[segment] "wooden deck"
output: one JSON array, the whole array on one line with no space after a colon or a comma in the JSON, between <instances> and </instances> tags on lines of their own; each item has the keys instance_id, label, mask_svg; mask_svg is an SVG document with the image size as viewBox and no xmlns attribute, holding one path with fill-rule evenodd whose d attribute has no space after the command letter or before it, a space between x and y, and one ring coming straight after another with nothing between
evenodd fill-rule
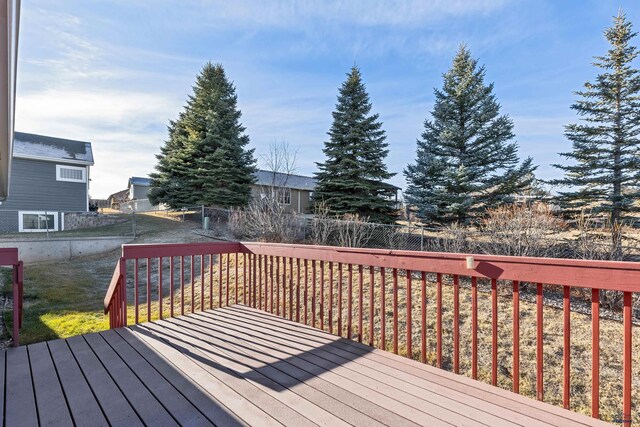
<instances>
[{"instance_id":1,"label":"wooden deck","mask_svg":"<svg viewBox=\"0 0 640 427\"><path fill-rule=\"evenodd\" d=\"M160 426L177 425L358 425L365 426L388 425L483 425L492 426L515 425L530 426L609 425L603 422L378 350L243 306L234 306L162 321L10 349L0 353L4 369L0 369L5 395L0 400L6 426L65 425Z\"/></svg>"}]
</instances>

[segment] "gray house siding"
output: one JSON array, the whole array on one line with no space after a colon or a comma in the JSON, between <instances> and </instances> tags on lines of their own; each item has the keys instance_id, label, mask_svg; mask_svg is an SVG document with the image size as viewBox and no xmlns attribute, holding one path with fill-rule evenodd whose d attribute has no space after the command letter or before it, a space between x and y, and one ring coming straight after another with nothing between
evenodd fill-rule
<instances>
[{"instance_id":1,"label":"gray house siding","mask_svg":"<svg viewBox=\"0 0 640 427\"><path fill-rule=\"evenodd\" d=\"M149 186L135 184L131 186L130 193L130 199L132 200L147 199L148 197Z\"/></svg>"},{"instance_id":2,"label":"gray house siding","mask_svg":"<svg viewBox=\"0 0 640 427\"><path fill-rule=\"evenodd\" d=\"M56 181L56 165L65 165L78 167L78 164L68 164L63 161L59 162L14 158L12 164L10 191L10 197L0 205L0 231L18 231L18 211L36 211L59 212L58 225L62 224L61 212L80 211L87 211L87 183ZM86 176L88 180L88 172Z\"/></svg>"}]
</instances>

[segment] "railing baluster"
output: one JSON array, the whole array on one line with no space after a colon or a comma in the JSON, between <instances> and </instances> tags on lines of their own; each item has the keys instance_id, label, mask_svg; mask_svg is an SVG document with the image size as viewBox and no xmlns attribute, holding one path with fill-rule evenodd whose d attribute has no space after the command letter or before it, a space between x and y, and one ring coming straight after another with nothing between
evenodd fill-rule
<instances>
[{"instance_id":1,"label":"railing baluster","mask_svg":"<svg viewBox=\"0 0 640 427\"><path fill-rule=\"evenodd\" d=\"M491 384L495 386L497 385L498 355L498 311L497 288L497 279L491 279L491 289L492 311L492 375Z\"/></svg>"},{"instance_id":2,"label":"railing baluster","mask_svg":"<svg viewBox=\"0 0 640 427\"><path fill-rule=\"evenodd\" d=\"M257 255L257 266L258 272L257 270L258 289L257 296L258 294L257 301L257 305L258 309L262 310L263 304L267 304L266 303L263 298L263 273L262 275L263 270L262 266L264 257L261 255ZM266 287L266 281L265 284Z\"/></svg>"},{"instance_id":3,"label":"railing baluster","mask_svg":"<svg viewBox=\"0 0 640 427\"><path fill-rule=\"evenodd\" d=\"M337 319L338 335L342 337L343 336L342 319L343 291L343 278L342 276L343 272L342 263L338 263L338 288L337 315Z\"/></svg>"},{"instance_id":4,"label":"railing baluster","mask_svg":"<svg viewBox=\"0 0 640 427\"><path fill-rule=\"evenodd\" d=\"M454 343L453 356L453 367L454 373L458 374L459 372L460 341L460 330L459 307L459 275L453 275L453 339Z\"/></svg>"},{"instance_id":5,"label":"railing baluster","mask_svg":"<svg viewBox=\"0 0 640 427\"><path fill-rule=\"evenodd\" d=\"M325 309L324 302L324 262L322 259L320 262L320 307L319 305L320 311L319 315L320 319L320 329L324 330L324 313Z\"/></svg>"},{"instance_id":6,"label":"railing baluster","mask_svg":"<svg viewBox=\"0 0 640 427\"><path fill-rule=\"evenodd\" d=\"M268 257L266 254L263 258L264 278L264 311L268 313L269 307L269 270Z\"/></svg>"},{"instance_id":7,"label":"railing baluster","mask_svg":"<svg viewBox=\"0 0 640 427\"><path fill-rule=\"evenodd\" d=\"M247 303L247 254L243 252L243 293L242 300L243 298L243 303L246 307Z\"/></svg>"},{"instance_id":8,"label":"railing baluster","mask_svg":"<svg viewBox=\"0 0 640 427\"><path fill-rule=\"evenodd\" d=\"M201 282L201 293L200 297L201 301L200 307L201 305L201 311L205 311L205 265L206 263L204 254L201 254L200 257Z\"/></svg>"},{"instance_id":9,"label":"railing baluster","mask_svg":"<svg viewBox=\"0 0 640 427\"><path fill-rule=\"evenodd\" d=\"M304 317L304 324L308 326L308 260L304 258Z\"/></svg>"},{"instance_id":10,"label":"railing baluster","mask_svg":"<svg viewBox=\"0 0 640 427\"><path fill-rule=\"evenodd\" d=\"M213 272L214 256L213 254L209 254L209 305L209 309L212 310L213 308L213 292L214 294L213 285Z\"/></svg>"},{"instance_id":11,"label":"railing baluster","mask_svg":"<svg viewBox=\"0 0 640 427\"><path fill-rule=\"evenodd\" d=\"M563 331L564 335L563 352L563 405L565 409L570 409L570 299L571 287L567 286L564 286L563 299Z\"/></svg>"},{"instance_id":12,"label":"railing baluster","mask_svg":"<svg viewBox=\"0 0 640 427\"><path fill-rule=\"evenodd\" d=\"M406 358L412 358L412 319L411 315L412 305L412 270L406 270L406 343L407 351Z\"/></svg>"},{"instance_id":13,"label":"railing baluster","mask_svg":"<svg viewBox=\"0 0 640 427\"><path fill-rule=\"evenodd\" d=\"M139 270L139 262L138 258L135 258L134 263L134 293L135 315L135 324L139 324L139 273L138 268Z\"/></svg>"},{"instance_id":14,"label":"railing baluster","mask_svg":"<svg viewBox=\"0 0 640 427\"><path fill-rule=\"evenodd\" d=\"M301 281L300 270L300 259L296 257L296 322L300 322L300 285Z\"/></svg>"},{"instance_id":15,"label":"railing baluster","mask_svg":"<svg viewBox=\"0 0 640 427\"><path fill-rule=\"evenodd\" d=\"M426 272L422 271L421 274L421 359L420 359L422 363L426 363L426 357L427 345L426 341L427 337L426 309L427 300L426 285Z\"/></svg>"},{"instance_id":16,"label":"railing baluster","mask_svg":"<svg viewBox=\"0 0 640 427\"><path fill-rule=\"evenodd\" d=\"M513 392L519 393L519 384L520 380L519 371L520 364L519 355L520 346L519 345L520 338L519 329L520 325L519 318L519 281L514 280L512 286L513 284L513 364Z\"/></svg>"},{"instance_id":17,"label":"railing baluster","mask_svg":"<svg viewBox=\"0 0 640 427\"><path fill-rule=\"evenodd\" d=\"M234 271L234 283L235 289L234 287L235 294L234 303L238 305L238 296L239 298L238 289L238 254L237 252L235 253L234 262L235 266Z\"/></svg>"},{"instance_id":18,"label":"railing baluster","mask_svg":"<svg viewBox=\"0 0 640 427\"><path fill-rule=\"evenodd\" d=\"M221 308L222 306L222 272L223 258L222 260L223 255L219 253L218 258L218 307ZM252 258L251 261L250 268L252 268L251 280L254 281L255 265L254 261L255 255L251 253L250 257ZM251 281L250 286L253 290L253 284ZM252 303L255 304L255 295Z\"/></svg>"},{"instance_id":19,"label":"railing baluster","mask_svg":"<svg viewBox=\"0 0 640 427\"><path fill-rule=\"evenodd\" d=\"M192 314L195 310L195 256L193 255L191 256L190 273L190 282L191 300L190 302L191 312Z\"/></svg>"},{"instance_id":20,"label":"railing baluster","mask_svg":"<svg viewBox=\"0 0 640 427\"><path fill-rule=\"evenodd\" d=\"M478 300L477 277L471 277L472 305L472 373L472 378L477 380L478 356L478 340L477 336L478 328Z\"/></svg>"},{"instance_id":21,"label":"railing baluster","mask_svg":"<svg viewBox=\"0 0 640 427\"><path fill-rule=\"evenodd\" d=\"M288 258L284 257L282 259L283 263L282 268L283 268L282 275L282 317L286 319L286 287L287 279L286 281L287 274L286 276L287 270L287 259Z\"/></svg>"},{"instance_id":22,"label":"railing baluster","mask_svg":"<svg viewBox=\"0 0 640 427\"><path fill-rule=\"evenodd\" d=\"M293 320L293 303L294 299L293 288L293 258L289 258L289 320Z\"/></svg>"},{"instance_id":23,"label":"railing baluster","mask_svg":"<svg viewBox=\"0 0 640 427\"><path fill-rule=\"evenodd\" d=\"M175 282L174 273L175 273L174 269L175 257L171 255L170 260L170 317L174 317L174 290Z\"/></svg>"},{"instance_id":24,"label":"railing baluster","mask_svg":"<svg viewBox=\"0 0 640 427\"><path fill-rule=\"evenodd\" d=\"M146 285L147 287L147 320L150 321L151 319L151 268L150 259L146 257L147 279Z\"/></svg>"},{"instance_id":25,"label":"railing baluster","mask_svg":"<svg viewBox=\"0 0 640 427\"><path fill-rule=\"evenodd\" d=\"M280 280L280 257L276 255L276 272L275 277L276 281L275 285L276 289L276 301L275 305L276 311L276 315L279 316L280 314L280 288L279 284Z\"/></svg>"},{"instance_id":26,"label":"railing baluster","mask_svg":"<svg viewBox=\"0 0 640 427\"><path fill-rule=\"evenodd\" d=\"M536 365L537 369L536 376L536 392L538 400L543 401L544 399L544 383L543 366L544 362L543 343L544 336L543 335L543 283L537 283L536 302L536 307L537 319L536 324L537 328L536 353Z\"/></svg>"},{"instance_id":27,"label":"railing baluster","mask_svg":"<svg viewBox=\"0 0 640 427\"><path fill-rule=\"evenodd\" d=\"M328 294L329 298L328 309L328 331L333 334L334 329L333 326L333 262L329 262L329 290Z\"/></svg>"},{"instance_id":28,"label":"railing baluster","mask_svg":"<svg viewBox=\"0 0 640 427\"><path fill-rule=\"evenodd\" d=\"M230 277L229 269L230 264L229 260L230 256L230 254L226 254L225 259L225 263L226 283L225 287L226 291L225 300L225 306L229 306L230 283L229 277Z\"/></svg>"},{"instance_id":29,"label":"railing baluster","mask_svg":"<svg viewBox=\"0 0 640 427\"><path fill-rule=\"evenodd\" d=\"M394 354L398 354L398 292L398 272L396 267L393 270L393 350Z\"/></svg>"},{"instance_id":30,"label":"railing baluster","mask_svg":"<svg viewBox=\"0 0 640 427\"><path fill-rule=\"evenodd\" d=\"M163 318L163 296L162 292L163 284L163 258L159 256L158 261L158 285L159 307L159 319L162 320Z\"/></svg>"},{"instance_id":31,"label":"railing baluster","mask_svg":"<svg viewBox=\"0 0 640 427\"><path fill-rule=\"evenodd\" d=\"M600 307L600 291L597 289L592 289L592 304L591 308L592 322L592 388L591 411L592 417L599 418L599 357L600 353L599 349L600 335L599 329Z\"/></svg>"},{"instance_id":32,"label":"railing baluster","mask_svg":"<svg viewBox=\"0 0 640 427\"><path fill-rule=\"evenodd\" d=\"M369 270L369 330L369 346L374 347L374 283L375 279L374 274L374 267L370 265Z\"/></svg>"},{"instance_id":33,"label":"railing baluster","mask_svg":"<svg viewBox=\"0 0 640 427\"><path fill-rule=\"evenodd\" d=\"M184 256L180 256L180 266L181 288L181 315L184 315L185 297L184 292L185 294L185 282L184 261Z\"/></svg>"},{"instance_id":34,"label":"railing baluster","mask_svg":"<svg viewBox=\"0 0 640 427\"><path fill-rule=\"evenodd\" d=\"M311 326L315 328L316 322L315 324L316 318L316 261L312 259L312 292L311 303L312 315Z\"/></svg>"},{"instance_id":35,"label":"railing baluster","mask_svg":"<svg viewBox=\"0 0 640 427\"><path fill-rule=\"evenodd\" d=\"M442 338L443 334L442 325L442 274L437 272L436 277L437 284L436 293L437 291L436 300L436 306L437 316L436 320L437 324L437 340L436 345L437 363L437 367L440 368L442 367Z\"/></svg>"},{"instance_id":36,"label":"railing baluster","mask_svg":"<svg viewBox=\"0 0 640 427\"><path fill-rule=\"evenodd\" d=\"M384 267L381 267L380 271L381 279L381 295L380 308L381 312L380 316L381 330L380 342L379 346L381 349L386 350L386 291L385 287L386 283L386 272Z\"/></svg>"},{"instance_id":37,"label":"railing baluster","mask_svg":"<svg viewBox=\"0 0 640 427\"><path fill-rule=\"evenodd\" d=\"M348 308L347 319L347 338L350 339L352 338L352 315L353 283L352 277L353 269L353 264L348 264L348 268L347 297L347 304Z\"/></svg>"},{"instance_id":38,"label":"railing baluster","mask_svg":"<svg viewBox=\"0 0 640 427\"><path fill-rule=\"evenodd\" d=\"M363 266L359 264L358 269L358 286L359 290L358 299L358 341L362 343L363 335Z\"/></svg>"},{"instance_id":39,"label":"railing baluster","mask_svg":"<svg viewBox=\"0 0 640 427\"><path fill-rule=\"evenodd\" d=\"M630 426L632 422L631 416L632 402L632 396L631 392L632 382L632 366L633 362L632 357L632 293L625 290L623 300L623 328L624 332L623 341L623 425Z\"/></svg>"},{"instance_id":40,"label":"railing baluster","mask_svg":"<svg viewBox=\"0 0 640 427\"><path fill-rule=\"evenodd\" d=\"M257 255L254 254L253 259L252 266L253 264L252 273L252 306L253 308L257 308Z\"/></svg>"},{"instance_id":41,"label":"railing baluster","mask_svg":"<svg viewBox=\"0 0 640 427\"><path fill-rule=\"evenodd\" d=\"M270 298L269 296L270 312L273 313L274 311L274 271L273 256L269 256L269 262L270 264L269 269L270 281L269 288Z\"/></svg>"}]
</instances>

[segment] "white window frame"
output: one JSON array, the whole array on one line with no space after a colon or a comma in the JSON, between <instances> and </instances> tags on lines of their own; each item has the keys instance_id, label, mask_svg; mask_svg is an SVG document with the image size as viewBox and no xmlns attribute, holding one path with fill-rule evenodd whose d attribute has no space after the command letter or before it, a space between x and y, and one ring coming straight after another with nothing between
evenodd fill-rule
<instances>
[{"instance_id":1,"label":"white window frame","mask_svg":"<svg viewBox=\"0 0 640 427\"><path fill-rule=\"evenodd\" d=\"M19 232L37 232L58 231L59 227L58 216L59 218L58 212L42 211L18 211L19 221ZM24 224L23 215L27 214L48 215L53 215L54 221L53 228L45 229L24 229Z\"/></svg>"},{"instance_id":2,"label":"white window frame","mask_svg":"<svg viewBox=\"0 0 640 427\"><path fill-rule=\"evenodd\" d=\"M56 164L56 180L59 181L71 182L82 183L87 183L87 178L86 167L81 167L64 165ZM82 171L82 179L79 180L77 179L61 178L61 169L65 169L78 170Z\"/></svg>"}]
</instances>

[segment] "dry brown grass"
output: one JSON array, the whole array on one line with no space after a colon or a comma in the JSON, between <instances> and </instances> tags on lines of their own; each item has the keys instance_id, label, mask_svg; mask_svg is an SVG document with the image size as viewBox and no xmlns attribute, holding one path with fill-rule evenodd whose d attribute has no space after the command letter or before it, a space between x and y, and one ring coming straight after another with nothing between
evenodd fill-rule
<instances>
[{"instance_id":1,"label":"dry brown grass","mask_svg":"<svg viewBox=\"0 0 640 427\"><path fill-rule=\"evenodd\" d=\"M622 344L623 334L621 322L602 318L600 322L600 411L602 419L610 421L620 417L622 405ZM591 393L591 315L571 312L571 410L590 415ZM545 304L544 311L544 401L556 405L562 406L563 311ZM536 306L529 298L520 298L520 394L536 398ZM512 389L513 313L511 285L500 284L498 304L498 387ZM489 384L491 376L491 299L485 283L480 280L478 296L478 379ZM460 373L471 377L471 292L467 281L461 278L460 298ZM368 343L369 329L370 274L368 266L363 269L363 330L358 332L359 296L359 277L355 265L352 277L353 324L352 338L357 339L361 331L363 342ZM451 371L453 354L453 289L450 278L445 277L443 288L443 368ZM427 275L426 297L427 305L427 364L436 365L436 284L434 275ZM345 265L342 274L342 331L337 331L339 274L334 263L332 305L333 333L347 334L348 273ZM420 319L421 283L419 276L414 274L412 290L412 358L419 360L421 329ZM633 399L632 419L640 419L640 364L637 356L640 352L640 328L633 327ZM398 305L399 353L406 356L406 274L400 270L398 280ZM386 349L391 351L393 340L393 277L388 270L385 279ZM212 283L209 273L208 256L205 260L205 308L209 308L210 297L214 308L218 306L219 278L217 255L214 259ZM380 314L381 272L376 268L374 278L374 345L380 348ZM329 263L324 264L324 282L323 329L329 330ZM140 261L140 320L146 320L146 265ZM194 301L196 311L201 307L201 285L200 262L197 256L194 265ZM191 313L190 258L185 258L185 313ZM169 316L169 262L164 264L163 295L163 315ZM229 304L235 303L235 254L229 255ZM152 319L158 318L156 261L152 266ZM316 326L320 326L320 280L322 273L318 261L316 267ZM311 324L312 264L308 262L307 318ZM239 303L244 301L243 259L241 254L238 261ZM301 261L300 320L304 319L304 265ZM222 302L226 304L226 269L223 268ZM176 316L180 311L180 292L176 291L174 299ZM298 270L294 260L293 283L295 296ZM261 278L262 287L259 301L264 301L264 273ZM267 307L270 307L270 279L267 285ZM179 286L179 274L176 259L175 284ZM129 322L134 320L132 307L129 313ZM281 278L280 307L283 298ZM288 293L290 283L287 275L286 288ZM282 279L283 270L281 262L279 275ZM545 288L545 295L553 291ZM223 255L223 267L227 263ZM285 306L288 314L288 298Z\"/></svg>"}]
</instances>

